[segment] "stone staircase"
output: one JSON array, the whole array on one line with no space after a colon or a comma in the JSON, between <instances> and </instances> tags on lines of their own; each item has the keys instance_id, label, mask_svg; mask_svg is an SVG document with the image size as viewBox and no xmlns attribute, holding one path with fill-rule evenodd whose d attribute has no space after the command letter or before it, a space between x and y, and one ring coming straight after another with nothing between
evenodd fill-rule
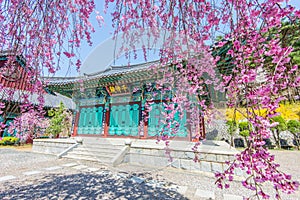
<instances>
[{"instance_id":1,"label":"stone staircase","mask_svg":"<svg viewBox=\"0 0 300 200\"><path fill-rule=\"evenodd\" d=\"M83 140L82 144L78 145L78 146L67 153L66 155L62 156L63 158L76 159L92 161L98 162L110 165L115 157L121 150L124 146L124 144L122 141L113 143L107 139L103 138L85 137Z\"/></svg>"}]
</instances>

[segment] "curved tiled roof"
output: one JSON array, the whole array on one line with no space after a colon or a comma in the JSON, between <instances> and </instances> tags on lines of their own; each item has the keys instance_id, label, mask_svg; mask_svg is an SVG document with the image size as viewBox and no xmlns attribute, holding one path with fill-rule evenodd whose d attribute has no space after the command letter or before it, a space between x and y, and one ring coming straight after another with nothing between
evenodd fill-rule
<instances>
[{"instance_id":1,"label":"curved tiled roof","mask_svg":"<svg viewBox=\"0 0 300 200\"><path fill-rule=\"evenodd\" d=\"M157 61L151 61L153 62L149 62L141 64L126 66L112 66L102 71L96 73L88 74L84 74L84 76L74 77L59 77L45 78L44 76L44 79L47 83L47 85L53 85L51 86L60 85L64 85L76 83L83 80L86 81L98 80L97 79L120 75L126 75L132 73L140 72L150 70L152 66L153 67L158 65L160 63Z\"/></svg>"},{"instance_id":2,"label":"curved tiled roof","mask_svg":"<svg viewBox=\"0 0 300 200\"><path fill-rule=\"evenodd\" d=\"M3 101L8 101L18 103L23 103L24 99L23 101L22 95L28 95L28 99L32 104L37 105L39 104L38 97L40 96L36 93L33 93L33 94L27 91L12 89L7 88L5 89L0 90L0 99ZM43 106L46 107L59 107L61 101L65 106L66 108L70 109L75 110L76 106L72 99L57 93L51 94L45 93L43 94L44 100L45 102Z\"/></svg>"}]
</instances>

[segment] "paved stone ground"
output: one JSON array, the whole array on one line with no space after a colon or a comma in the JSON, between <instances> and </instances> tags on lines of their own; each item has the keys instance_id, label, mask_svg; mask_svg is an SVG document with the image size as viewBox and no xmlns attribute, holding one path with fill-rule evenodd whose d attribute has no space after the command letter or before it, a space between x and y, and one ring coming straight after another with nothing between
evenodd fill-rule
<instances>
[{"instance_id":1,"label":"paved stone ground","mask_svg":"<svg viewBox=\"0 0 300 200\"><path fill-rule=\"evenodd\" d=\"M151 168L151 167L123 164L115 168L110 167L97 163L64 159L58 159L54 156L34 153L25 151L17 151L13 149L8 149L0 148L0 199L103 199L191 199L242 200L244 196L251 196L250 192L243 188L239 182L233 182L230 189L224 190L218 189L214 184L214 180L213 174L207 173L191 172L169 168ZM300 180L300 174L299 170L300 162L300 152L294 151L274 152L282 166L282 169L292 174L298 180ZM293 200L300 199L300 191L290 196L283 196L283 199L289 199ZM265 190L271 191L269 187Z\"/></svg>"}]
</instances>

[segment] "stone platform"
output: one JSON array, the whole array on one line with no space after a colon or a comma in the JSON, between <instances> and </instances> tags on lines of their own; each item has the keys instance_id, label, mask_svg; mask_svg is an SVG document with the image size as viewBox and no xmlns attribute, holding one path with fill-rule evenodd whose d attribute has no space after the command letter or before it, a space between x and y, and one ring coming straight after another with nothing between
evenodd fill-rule
<instances>
[{"instance_id":1,"label":"stone platform","mask_svg":"<svg viewBox=\"0 0 300 200\"><path fill-rule=\"evenodd\" d=\"M105 144L105 150L109 149L116 150L117 148L119 152L114 152L114 156L109 163L115 166L122 163L129 163L147 166L164 167L170 167L193 171L216 172L226 169L225 161L232 161L235 154L239 152L223 141L204 141L201 145L200 144L195 152L193 149L195 143L186 141L170 141L170 144L167 149L164 142L157 143L157 140L149 140L118 138L107 138L81 137L81 139L76 138L62 139L38 139L34 140L33 147L33 152L47 153L59 155L63 152L68 153L66 150L70 148L69 154L75 151L78 156L78 159L82 159L87 158L87 154L91 154L92 157L97 157L97 154L101 154L101 143ZM82 144L75 146L74 145L77 141L81 141L82 138ZM198 163L194 161L196 155L198 159ZM242 175L242 174L236 171L236 175ZM80 156L80 151L84 156ZM106 146L110 144L110 148ZM96 152L95 148L99 148ZM76 156L71 158L76 159ZM75 148L70 149L71 146Z\"/></svg>"},{"instance_id":2,"label":"stone platform","mask_svg":"<svg viewBox=\"0 0 300 200\"><path fill-rule=\"evenodd\" d=\"M60 138L54 139L46 138L48 139L34 139L32 149L33 152L43 153L48 154L52 154L57 155L69 148L71 146L75 144L76 144L76 142L75 138L63 138L65 139Z\"/></svg>"},{"instance_id":3,"label":"stone platform","mask_svg":"<svg viewBox=\"0 0 300 200\"><path fill-rule=\"evenodd\" d=\"M195 143L191 142L181 141L171 141L169 146L167 149L165 144L161 141L158 145L156 140L133 140L130 146L129 152L125 155L124 162L133 163L144 165L148 165L160 167L168 166L188 170L194 170L199 171L210 172L223 171L226 166L225 162L234 160L234 155L239 151L229 146L226 142L220 141L204 141L201 145L200 144L195 152L193 149ZM194 161L196 155L198 159L198 163Z\"/></svg>"}]
</instances>

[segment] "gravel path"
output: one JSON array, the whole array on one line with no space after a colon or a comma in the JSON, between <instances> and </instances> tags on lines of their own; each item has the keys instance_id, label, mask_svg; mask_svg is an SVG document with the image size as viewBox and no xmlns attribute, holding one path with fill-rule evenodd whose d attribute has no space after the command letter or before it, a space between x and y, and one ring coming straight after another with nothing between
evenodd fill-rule
<instances>
[{"instance_id":1,"label":"gravel path","mask_svg":"<svg viewBox=\"0 0 300 200\"><path fill-rule=\"evenodd\" d=\"M92 162L63 159L58 159L54 156L10 149L0 148L0 199L105 199L209 199L196 197L197 191L208 191L214 194L214 199L219 200L225 199L225 195L250 196L251 192L243 188L239 182L233 182L228 190L221 190L216 187L214 183L215 180L212 173L191 172L170 168L156 168L123 164L115 168ZM275 154L275 158L281 165L281 169L286 172L292 174L294 179L300 181L300 151L271 151ZM300 199L300 192L288 196L283 196L284 200L295 200ZM5 181L1 181L1 177L6 177L10 180ZM267 187L267 192L272 192L271 187ZM229 196L228 200L233 198Z\"/></svg>"},{"instance_id":2,"label":"gravel path","mask_svg":"<svg viewBox=\"0 0 300 200\"><path fill-rule=\"evenodd\" d=\"M24 171L40 169L40 168L49 166L49 164L53 165L57 165L64 162L61 160L57 159L57 157L53 155L49 155L43 154L33 153L29 151L17 151L13 149L9 148L8 149L2 148L0 150L0 159L1 165L0 176L3 176L7 174L11 174L14 175Z\"/></svg>"},{"instance_id":3,"label":"gravel path","mask_svg":"<svg viewBox=\"0 0 300 200\"><path fill-rule=\"evenodd\" d=\"M285 150L280 151L272 150L271 153L276 156L275 157L276 163L277 161L280 165L280 169L283 171L288 173L292 175L294 179L299 181L300 183L300 151L283 151Z\"/></svg>"}]
</instances>

